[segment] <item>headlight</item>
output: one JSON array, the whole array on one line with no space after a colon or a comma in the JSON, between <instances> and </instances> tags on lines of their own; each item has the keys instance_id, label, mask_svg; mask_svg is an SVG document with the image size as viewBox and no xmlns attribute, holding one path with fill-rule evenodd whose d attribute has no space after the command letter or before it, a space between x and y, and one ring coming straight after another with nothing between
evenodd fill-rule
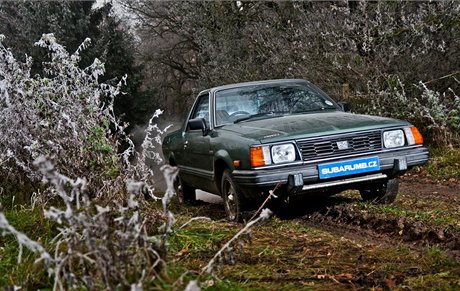
<instances>
[{"instance_id":1,"label":"headlight","mask_svg":"<svg viewBox=\"0 0 460 291\"><path fill-rule=\"evenodd\" d=\"M266 166L274 164L279 164L283 163L292 162L296 160L296 149L293 143L287 144L268 145L260 146L252 146L250 149L250 163L251 167L257 167Z\"/></svg>"},{"instance_id":2,"label":"headlight","mask_svg":"<svg viewBox=\"0 0 460 291\"><path fill-rule=\"evenodd\" d=\"M295 148L293 144L283 144L279 145L275 145L271 147L272 160L274 164L290 162L295 161L296 157Z\"/></svg>"},{"instance_id":3,"label":"headlight","mask_svg":"<svg viewBox=\"0 0 460 291\"><path fill-rule=\"evenodd\" d=\"M404 146L405 143L404 134L403 130L394 130L390 131L387 131L383 133L384 147L387 148L392 148Z\"/></svg>"}]
</instances>

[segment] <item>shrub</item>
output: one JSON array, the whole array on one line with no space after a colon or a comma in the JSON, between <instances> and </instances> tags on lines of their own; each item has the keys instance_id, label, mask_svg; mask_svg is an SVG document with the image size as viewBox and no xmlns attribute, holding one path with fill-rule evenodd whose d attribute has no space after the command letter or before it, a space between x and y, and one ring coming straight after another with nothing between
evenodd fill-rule
<instances>
[{"instance_id":1,"label":"shrub","mask_svg":"<svg viewBox=\"0 0 460 291\"><path fill-rule=\"evenodd\" d=\"M38 185L42 177L37 168L33 166L33 161L41 156L48 156L65 175L88 178L90 192L102 187L106 181L119 175L122 166L120 158L117 154L117 140L110 130L110 124L117 124L113 113L111 101L119 93L121 85L114 87L98 83L98 79L104 72L104 65L96 58L90 67L79 69L80 53L89 45L90 40L86 39L74 54L69 54L62 46L58 44L52 34L45 34L35 45L48 50L51 59L44 64L45 70L42 75L31 76L32 59L28 56L23 64L15 59L11 51L0 42L0 167L2 171L11 173L17 177L23 177ZM120 133L122 126L118 126L115 130ZM110 100L104 104L102 100Z\"/></svg>"},{"instance_id":2,"label":"shrub","mask_svg":"<svg viewBox=\"0 0 460 291\"><path fill-rule=\"evenodd\" d=\"M460 97L450 88L443 92L441 92L431 89L426 83L420 82L411 86L407 86L396 75L390 75L386 77L387 81L387 87L381 89L381 84L368 83L368 94L358 94L357 99L354 100L357 104L356 110L361 112L404 119L409 120L421 129L425 138L433 145L456 147L460 146Z\"/></svg>"},{"instance_id":3,"label":"shrub","mask_svg":"<svg viewBox=\"0 0 460 291\"><path fill-rule=\"evenodd\" d=\"M150 121L141 153L135 153L134 144L124 132L126 126L119 123L113 112L113 99L120 91L122 83L115 87L99 83L98 79L104 72L104 65L96 59L91 66L81 69L78 65L80 54L91 41L86 40L74 54L69 54L55 39L52 34L46 34L35 45L48 49L50 60L44 64L45 70L42 75L30 76L32 59L28 57L24 63L17 61L9 49L0 44L0 169L15 178L4 181L20 181L23 177L34 185L36 202L43 202L49 197L54 199L54 204L44 211L45 217L58 224L58 233L53 242L54 251L47 250L10 225L0 210L0 228L4 234L14 235L20 246L19 261L22 253L22 246L40 254L39 260L46 264L50 276L54 278L54 289L86 288L90 289L142 287L144 283L153 280L161 267L166 248L166 240L174 220L167 207L173 193L172 182L178 169L166 167L169 189L163 199L164 211L152 209L143 199L146 194L153 197L152 172L145 164L150 159L161 160L152 150L164 131L152 122L163 112L158 109ZM116 153L119 139L128 144L127 150L120 154ZM130 162L133 158L137 158L135 163Z\"/></svg>"}]
</instances>

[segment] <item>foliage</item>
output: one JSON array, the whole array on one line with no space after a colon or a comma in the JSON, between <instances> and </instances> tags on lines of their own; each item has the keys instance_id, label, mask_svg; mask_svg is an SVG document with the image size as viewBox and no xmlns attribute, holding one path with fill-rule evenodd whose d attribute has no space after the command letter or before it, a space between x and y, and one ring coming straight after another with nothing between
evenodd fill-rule
<instances>
[{"instance_id":1,"label":"foliage","mask_svg":"<svg viewBox=\"0 0 460 291\"><path fill-rule=\"evenodd\" d=\"M0 211L0 227L4 234L12 234L20 245L18 260L21 261L23 246L40 254L39 261L47 267L49 276L54 278L54 288L59 290L84 287L92 289L102 286L109 288L139 286L155 277L165 254L165 234L169 233L173 218L165 206L165 226L161 233L156 229L162 223L161 212L157 210L145 214L144 195L157 199L153 194L152 173L145 164L150 159L160 160L151 150L161 140L160 135L165 132L152 123L161 113L160 109L156 112L147 128L149 132L141 153L135 154L133 142L126 135L124 125L120 124L114 115L113 100L120 91L121 83L116 86L100 83L99 77L104 73L104 66L97 58L88 68L79 68L80 54L91 41L86 40L74 54L70 54L57 42L52 34L48 34L35 44L49 50L51 60L43 65L46 69L42 75L31 76L32 58L28 57L25 63L16 60L11 51L0 44L1 70L1 119L0 133L2 137L0 157L0 165L3 172L8 172L13 177L25 177L35 185L32 207L53 198L53 205L44 211L44 217L58 225L56 234L51 245L47 249L14 228ZM118 139L124 139L129 146L123 154L117 154ZM168 179L173 179L177 171L169 171ZM40 181L50 183L45 189L39 185ZM132 157L139 159L134 164L129 161Z\"/></svg>"},{"instance_id":2,"label":"foliage","mask_svg":"<svg viewBox=\"0 0 460 291\"><path fill-rule=\"evenodd\" d=\"M119 88L99 84L98 79L104 72L104 66L97 58L88 68L79 69L80 52L89 45L90 39L86 40L74 54L70 55L61 45L57 44L53 35L45 35L35 45L48 49L52 60L46 63L45 76L31 75L32 60L29 56L25 63L18 62L11 52L0 43L1 73L0 89L1 98L0 134L1 138L0 166L3 172L25 177L30 181L37 183L41 181L41 176L32 162L40 156L49 156L57 167L64 170L66 175L82 177L86 176L91 185L90 192L103 186L105 181L112 177L122 165L117 154L117 141L109 131L108 124L115 119L109 105L101 108L101 97L112 98L119 92Z\"/></svg>"},{"instance_id":3,"label":"foliage","mask_svg":"<svg viewBox=\"0 0 460 291\"><path fill-rule=\"evenodd\" d=\"M16 58L25 61L25 55L31 56L35 61L32 72L34 74L42 72L43 67L42 63L48 59L47 52L32 46L43 34L53 32L56 38L66 47L68 51L75 51L84 40L88 37L96 41L96 38L99 24L102 20L101 15L98 16L92 13L92 7L95 1L75 2L47 2L23 1L17 2L5 1L0 4L0 32L6 36L4 42L5 46L12 48ZM89 57L84 57L83 66L89 66L94 58Z\"/></svg>"},{"instance_id":4,"label":"foliage","mask_svg":"<svg viewBox=\"0 0 460 291\"><path fill-rule=\"evenodd\" d=\"M369 91L373 98L366 102L367 97L360 95L356 98L355 110L371 114L394 117L408 120L421 128L424 137L431 142L431 145L436 146L460 147L460 97L450 88L444 92L440 92L428 87L425 83L420 82L408 88L397 77L389 76L388 79L390 84L394 78L395 83L384 89L380 89L374 84L369 84ZM460 82L454 78L456 82Z\"/></svg>"},{"instance_id":5,"label":"foliage","mask_svg":"<svg viewBox=\"0 0 460 291\"><path fill-rule=\"evenodd\" d=\"M135 55L134 38L122 22L112 11L112 5L110 1L100 7L96 8L93 1L38 2L34 1L5 1L0 4L0 32L5 35L4 45L12 49L15 57L23 61L26 55L30 56L36 61L32 64L31 75L42 74L43 70L42 63L49 60L49 55L46 50L31 45L45 33L53 32L56 39L70 52L76 51L81 43L87 38L92 39L92 45L86 48L86 53L80 56L79 66L83 68L89 66L97 56L105 65L106 73L100 76L100 81L116 86L126 74L127 79L123 80L122 93L116 96L114 106L115 115L130 124L129 130L136 124L145 124L155 107L151 99L155 92L148 88L141 90L143 78L140 71L141 67L136 64Z\"/></svg>"},{"instance_id":6,"label":"foliage","mask_svg":"<svg viewBox=\"0 0 460 291\"><path fill-rule=\"evenodd\" d=\"M142 125L146 124L156 108L152 101L152 97L156 94L154 89L143 85L144 78L141 72L142 67L138 63L136 56L135 38L121 20L115 16L112 10L112 6L109 2L92 13L100 16L96 17L102 19L97 26L98 32L92 39L95 39L94 49L90 52L90 56L99 57L105 65L106 73L100 80L114 86L120 81L122 76L127 76L122 88L123 93L118 95L115 99L114 104L114 114L129 125L126 131L130 132L135 125Z\"/></svg>"},{"instance_id":7,"label":"foliage","mask_svg":"<svg viewBox=\"0 0 460 291\"><path fill-rule=\"evenodd\" d=\"M428 165L421 170L426 172L433 177L437 179L445 179L459 182L458 181L460 178L460 149L434 149L430 149L431 155Z\"/></svg>"},{"instance_id":8,"label":"foliage","mask_svg":"<svg viewBox=\"0 0 460 291\"><path fill-rule=\"evenodd\" d=\"M355 110L359 112L378 113L384 111L384 115L411 119L425 134L429 142L445 145L457 143L459 114L457 97L460 87L458 82L460 53L460 5L456 2L431 2L345 1L323 2L190 2L172 3L142 1L126 3L127 8L136 15L141 39L140 47L141 57L154 83L161 84L160 95L168 96L167 100L158 100L169 113L181 114L178 109L187 110L191 95L200 89L235 82L276 78L304 78L311 81L337 99L342 98L342 87L346 85L349 101L356 103Z\"/></svg>"}]
</instances>

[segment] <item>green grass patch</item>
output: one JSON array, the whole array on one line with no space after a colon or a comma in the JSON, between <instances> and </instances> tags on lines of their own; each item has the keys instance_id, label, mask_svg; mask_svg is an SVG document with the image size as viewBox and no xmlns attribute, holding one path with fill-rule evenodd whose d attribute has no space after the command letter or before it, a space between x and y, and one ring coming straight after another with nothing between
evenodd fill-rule
<instances>
[{"instance_id":1,"label":"green grass patch","mask_svg":"<svg viewBox=\"0 0 460 291\"><path fill-rule=\"evenodd\" d=\"M52 286L45 267L42 262L36 264L35 261L38 257L38 255L29 251L24 246L21 263L18 263L18 255L20 250L16 240L11 234L4 234L0 239L0 286L17 285L31 290L34 289L44 288ZM30 238L40 243L50 252L52 246L51 241L57 233L55 224L44 219L43 213L43 209L39 208L32 209L5 210L5 214L10 224L18 230L24 233Z\"/></svg>"},{"instance_id":2,"label":"green grass patch","mask_svg":"<svg viewBox=\"0 0 460 291\"><path fill-rule=\"evenodd\" d=\"M410 276L405 280L404 285L410 286L413 289L446 290L458 290L460 287L460 262L447 255L444 251L434 246L427 248L420 258L420 262L421 274L417 276Z\"/></svg>"},{"instance_id":3,"label":"green grass patch","mask_svg":"<svg viewBox=\"0 0 460 291\"><path fill-rule=\"evenodd\" d=\"M197 227L190 225L183 229L177 229L169 241L171 252L187 252L191 251L197 253L205 252L206 253L217 251L220 243L222 243L231 238L233 233L231 228L221 228L213 226L213 222L205 222L209 224L207 227L201 225Z\"/></svg>"},{"instance_id":4,"label":"green grass patch","mask_svg":"<svg viewBox=\"0 0 460 291\"><path fill-rule=\"evenodd\" d=\"M422 264L425 271L430 272L430 271L443 272L448 268L457 268L457 273L460 274L460 262L447 255L443 250L435 246L429 246L422 257Z\"/></svg>"},{"instance_id":5,"label":"green grass patch","mask_svg":"<svg viewBox=\"0 0 460 291\"><path fill-rule=\"evenodd\" d=\"M429 224L440 226L451 226L458 229L458 219L456 215L452 215L447 211L442 210L438 209L433 209L429 211L410 209L405 208L404 206L393 204L388 205L374 204L367 202L358 202L362 210L369 211L373 213L389 215L396 217L404 217L425 222Z\"/></svg>"},{"instance_id":6,"label":"green grass patch","mask_svg":"<svg viewBox=\"0 0 460 291\"><path fill-rule=\"evenodd\" d=\"M442 149L434 148L430 148L430 158L428 164L424 167L429 175L437 179L456 179L458 183L460 178L460 149L456 148L440 148Z\"/></svg>"}]
</instances>

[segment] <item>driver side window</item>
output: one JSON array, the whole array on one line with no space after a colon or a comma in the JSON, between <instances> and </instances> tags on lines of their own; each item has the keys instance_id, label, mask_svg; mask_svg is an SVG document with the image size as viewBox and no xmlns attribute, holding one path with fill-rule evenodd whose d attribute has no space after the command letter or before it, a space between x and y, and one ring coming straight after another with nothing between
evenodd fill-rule
<instances>
[{"instance_id":1,"label":"driver side window","mask_svg":"<svg viewBox=\"0 0 460 291\"><path fill-rule=\"evenodd\" d=\"M209 94L205 94L199 96L193 112L191 116L191 119L200 118L204 118L206 122L206 124L209 128Z\"/></svg>"}]
</instances>

